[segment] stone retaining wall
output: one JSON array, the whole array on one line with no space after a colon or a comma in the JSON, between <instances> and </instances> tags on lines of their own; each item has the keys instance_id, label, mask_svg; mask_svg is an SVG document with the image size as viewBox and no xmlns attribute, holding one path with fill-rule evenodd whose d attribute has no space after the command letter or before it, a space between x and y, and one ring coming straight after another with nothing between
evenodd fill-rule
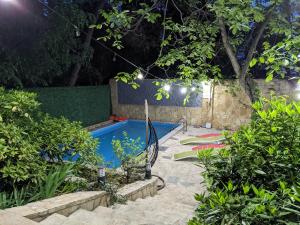
<instances>
[{"instance_id":1,"label":"stone retaining wall","mask_svg":"<svg viewBox=\"0 0 300 225\"><path fill-rule=\"evenodd\" d=\"M149 115L152 121L172 122L176 122L182 118L186 118L189 125L199 126L203 126L206 122L210 122L215 129L227 129L234 130L238 128L242 125L250 121L251 113L250 101L247 95L241 94L242 92L232 87L237 86L235 81L227 81L222 84L216 85L214 89L214 94L211 99L203 99L202 107L184 107L162 106L149 105ZM117 84L113 79L110 82L111 91L112 109L114 114L134 119L144 119L144 105L126 105L118 103L118 97ZM268 96L272 91L279 95L284 95L293 96L294 94L295 84L285 80L274 80L270 83L266 83L265 80L260 79L255 81L259 89L264 96Z\"/></svg>"},{"instance_id":2,"label":"stone retaining wall","mask_svg":"<svg viewBox=\"0 0 300 225\"><path fill-rule=\"evenodd\" d=\"M0 210L0 225L30 225L37 224L33 222L39 222L51 215L55 213L62 214L60 215L68 216L74 212L79 209L84 209L89 211L93 210L99 206L107 207L110 203L110 197L108 193L103 191L91 191L87 192L79 192L67 194L44 200L27 204L23 206L15 207L3 210ZM158 178L154 177L149 180L139 181L129 184L118 190L118 194L128 200L134 201L139 198L144 198L150 196L154 196L157 192L157 186ZM12 219L11 215L16 215L16 217Z\"/></svg>"}]
</instances>

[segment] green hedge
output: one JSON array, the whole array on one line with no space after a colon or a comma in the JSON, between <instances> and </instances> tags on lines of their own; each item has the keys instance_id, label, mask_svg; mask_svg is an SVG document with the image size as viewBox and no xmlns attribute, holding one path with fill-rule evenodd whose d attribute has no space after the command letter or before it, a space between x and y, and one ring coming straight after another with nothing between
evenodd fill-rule
<instances>
[{"instance_id":1,"label":"green hedge","mask_svg":"<svg viewBox=\"0 0 300 225\"><path fill-rule=\"evenodd\" d=\"M28 91L36 92L38 95L38 99L41 104L41 110L53 116L63 116L73 121L81 121L85 127L91 125L108 120L111 112L111 108L110 89L108 84L103 86L97 86L75 87L59 87L41 88L31 89Z\"/></svg>"}]
</instances>

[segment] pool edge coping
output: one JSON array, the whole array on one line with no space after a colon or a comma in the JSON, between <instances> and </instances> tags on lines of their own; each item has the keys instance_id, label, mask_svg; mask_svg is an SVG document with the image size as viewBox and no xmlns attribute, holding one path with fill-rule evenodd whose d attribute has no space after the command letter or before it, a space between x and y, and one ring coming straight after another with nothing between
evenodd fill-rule
<instances>
[{"instance_id":1,"label":"pool edge coping","mask_svg":"<svg viewBox=\"0 0 300 225\"><path fill-rule=\"evenodd\" d=\"M183 124L180 124L180 125L172 130L164 136L158 140L159 144L160 145L161 145L167 141L168 139L172 137L183 129Z\"/></svg>"}]
</instances>

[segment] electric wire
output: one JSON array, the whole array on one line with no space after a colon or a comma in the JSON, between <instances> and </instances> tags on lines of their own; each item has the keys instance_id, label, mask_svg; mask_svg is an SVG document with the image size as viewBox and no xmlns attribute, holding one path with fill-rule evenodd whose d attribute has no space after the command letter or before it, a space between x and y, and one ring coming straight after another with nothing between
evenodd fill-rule
<instances>
[{"instance_id":1,"label":"electric wire","mask_svg":"<svg viewBox=\"0 0 300 225\"><path fill-rule=\"evenodd\" d=\"M118 57L132 66L144 73L143 76L144 79L148 77L147 76L148 74L160 81L165 82L166 82L165 79L163 79L151 73L147 70L142 67L137 65L130 60L124 57L109 47L98 40L96 38L92 37L92 40L96 43L100 45L100 46L114 54L114 55ZM57 15L66 22L71 25L76 29L78 29L78 27L68 19L64 16L51 7L40 0L37 0L38 2L51 11ZM175 85L180 87L184 87L186 86L182 85L173 82L171 86ZM84 34L87 35L88 33L84 31L80 31Z\"/></svg>"}]
</instances>

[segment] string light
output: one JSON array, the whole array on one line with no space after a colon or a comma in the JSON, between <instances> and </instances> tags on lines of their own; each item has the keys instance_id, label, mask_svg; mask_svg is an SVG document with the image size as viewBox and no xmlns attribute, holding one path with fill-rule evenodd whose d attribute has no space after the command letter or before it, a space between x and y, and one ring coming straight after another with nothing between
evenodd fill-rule
<instances>
[{"instance_id":1,"label":"string light","mask_svg":"<svg viewBox=\"0 0 300 225\"><path fill-rule=\"evenodd\" d=\"M140 80L144 79L144 74L143 76L142 72L139 72L137 76L138 79Z\"/></svg>"},{"instance_id":2,"label":"string light","mask_svg":"<svg viewBox=\"0 0 300 225\"><path fill-rule=\"evenodd\" d=\"M187 92L187 88L186 87L182 87L180 90L180 91L182 94L186 94Z\"/></svg>"},{"instance_id":3,"label":"string light","mask_svg":"<svg viewBox=\"0 0 300 225\"><path fill-rule=\"evenodd\" d=\"M165 84L167 85L164 85L163 89L168 92L170 91L171 87L169 84Z\"/></svg>"},{"instance_id":4,"label":"string light","mask_svg":"<svg viewBox=\"0 0 300 225\"><path fill-rule=\"evenodd\" d=\"M146 76L144 76L142 72L150 75L156 79L164 81L165 80L161 78L138 66L134 63L127 59L110 48L96 39L92 37L92 40L107 50L113 53L114 54L113 61L116 61L116 57L118 57L134 67L140 70L141 72L141 73L138 74L136 78L141 80L146 78ZM69 20L48 5L41 1L42 0L37 0L38 2L53 12L59 16L64 20L70 24L74 27L76 28L78 27ZM168 92L171 90L171 86L167 84L168 85L164 85L163 89ZM174 85L176 85L180 87L182 87L182 85L175 83L171 84ZM14 0L1 0L3 1L12 2L16 0ZM192 87L191 91L195 91L197 89L194 87ZM183 93L184 92L186 93L187 91L186 87L185 89L183 87ZM87 32L83 31L81 31L83 34L88 35ZM77 35L77 30L76 33ZM184 91L185 90L186 89L186 91Z\"/></svg>"},{"instance_id":5,"label":"string light","mask_svg":"<svg viewBox=\"0 0 300 225\"><path fill-rule=\"evenodd\" d=\"M80 33L79 29L76 29L76 37L80 37Z\"/></svg>"}]
</instances>

